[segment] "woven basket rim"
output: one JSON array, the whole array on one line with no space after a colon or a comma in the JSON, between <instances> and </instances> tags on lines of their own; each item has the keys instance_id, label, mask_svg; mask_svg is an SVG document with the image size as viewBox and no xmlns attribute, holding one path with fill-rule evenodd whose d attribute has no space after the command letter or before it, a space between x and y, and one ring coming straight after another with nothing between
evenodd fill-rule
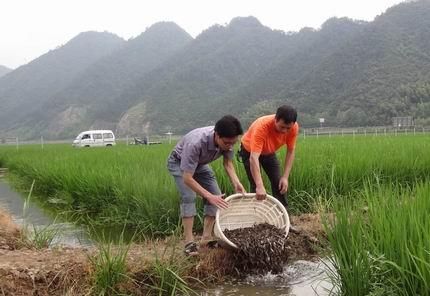
<instances>
[{"instance_id":1,"label":"woven basket rim","mask_svg":"<svg viewBox=\"0 0 430 296\"><path fill-rule=\"evenodd\" d=\"M215 224L215 233L219 238L230 246L234 248L238 248L236 244L231 241L225 236L220 224L220 214L223 212L219 208L216 213ZM267 199L277 207L282 213L286 223L285 228L286 236L288 235L290 223L289 218L287 211L280 201L270 195L266 195L266 199ZM242 198L255 198L256 194L254 193L248 193L244 194L240 193L236 193L229 196L224 200L228 202L235 199Z\"/></svg>"}]
</instances>

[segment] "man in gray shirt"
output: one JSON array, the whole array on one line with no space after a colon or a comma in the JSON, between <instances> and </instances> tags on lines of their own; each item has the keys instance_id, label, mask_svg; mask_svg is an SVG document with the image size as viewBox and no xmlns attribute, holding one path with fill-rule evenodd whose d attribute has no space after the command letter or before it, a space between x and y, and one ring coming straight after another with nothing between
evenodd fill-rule
<instances>
[{"instance_id":1,"label":"man in gray shirt","mask_svg":"<svg viewBox=\"0 0 430 296\"><path fill-rule=\"evenodd\" d=\"M194 241L192 229L196 209L195 203L196 193L203 198L204 204L204 226L202 240L209 240L212 235L212 230L214 225L217 208L225 209L229 205L224 200L216 180L213 172L208 164L223 155L223 165L233 185L235 192L245 193L245 189L239 180L235 171L233 163L233 146L237 142L238 138L243 132L240 122L234 117L230 115L226 115L216 122L216 126L211 126L194 129L183 137L177 144L169 156L167 166L170 173L174 178L177 187L181 196L180 209L184 229L185 243L185 253L189 255L193 255L197 254L197 245Z\"/></svg>"}]
</instances>

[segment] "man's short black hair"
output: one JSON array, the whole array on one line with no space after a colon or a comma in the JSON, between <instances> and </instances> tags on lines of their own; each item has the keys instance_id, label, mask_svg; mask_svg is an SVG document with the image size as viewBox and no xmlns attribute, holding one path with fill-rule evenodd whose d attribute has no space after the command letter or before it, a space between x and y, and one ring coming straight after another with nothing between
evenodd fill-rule
<instances>
[{"instance_id":1,"label":"man's short black hair","mask_svg":"<svg viewBox=\"0 0 430 296\"><path fill-rule=\"evenodd\" d=\"M236 137L243 134L243 130L241 125L238 119L235 117L231 115L226 115L216 122L215 127L215 131L220 137L231 138Z\"/></svg>"},{"instance_id":2,"label":"man's short black hair","mask_svg":"<svg viewBox=\"0 0 430 296\"><path fill-rule=\"evenodd\" d=\"M279 121L281 119L283 120L285 124L294 123L297 121L297 111L292 107L288 105L281 105L277 110L275 118L276 118L276 121Z\"/></svg>"}]
</instances>

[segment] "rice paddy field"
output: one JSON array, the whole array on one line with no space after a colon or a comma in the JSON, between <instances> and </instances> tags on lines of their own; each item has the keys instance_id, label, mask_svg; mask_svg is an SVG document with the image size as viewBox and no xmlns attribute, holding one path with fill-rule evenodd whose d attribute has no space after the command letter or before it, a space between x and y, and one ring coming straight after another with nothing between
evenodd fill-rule
<instances>
[{"instance_id":1,"label":"rice paddy field","mask_svg":"<svg viewBox=\"0 0 430 296\"><path fill-rule=\"evenodd\" d=\"M430 295L430 223L428 217L430 209L430 135L424 135L309 137L299 139L296 150L296 157L289 183L289 193L290 213L319 212L326 216L325 222L332 263L332 280L341 295ZM166 235L177 229L179 218L178 204L179 198L173 181L166 168L166 160L173 145L165 144L149 146L120 145L112 148L73 149L70 145L57 144L44 145L43 150L40 145L0 146L0 167L8 167L13 183L22 190L28 190L34 180L34 192L42 203L58 211L67 212L77 220L103 225L116 226L128 225L148 235ZM233 191L223 170L221 160L212 165L223 192L229 195ZM244 185L249 186L242 165L236 161L237 172ZM281 158L285 151L280 151Z\"/></svg>"}]
</instances>

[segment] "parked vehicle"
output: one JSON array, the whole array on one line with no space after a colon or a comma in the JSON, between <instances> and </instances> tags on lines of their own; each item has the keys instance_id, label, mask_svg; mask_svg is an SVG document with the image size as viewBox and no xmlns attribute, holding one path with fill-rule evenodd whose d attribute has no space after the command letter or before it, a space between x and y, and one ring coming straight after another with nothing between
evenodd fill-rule
<instances>
[{"instance_id":1,"label":"parked vehicle","mask_svg":"<svg viewBox=\"0 0 430 296\"><path fill-rule=\"evenodd\" d=\"M114 133L110 130L91 130L89 131L85 131L80 133L73 142L72 146L77 147L87 147L106 146L108 147L116 145Z\"/></svg>"}]
</instances>

